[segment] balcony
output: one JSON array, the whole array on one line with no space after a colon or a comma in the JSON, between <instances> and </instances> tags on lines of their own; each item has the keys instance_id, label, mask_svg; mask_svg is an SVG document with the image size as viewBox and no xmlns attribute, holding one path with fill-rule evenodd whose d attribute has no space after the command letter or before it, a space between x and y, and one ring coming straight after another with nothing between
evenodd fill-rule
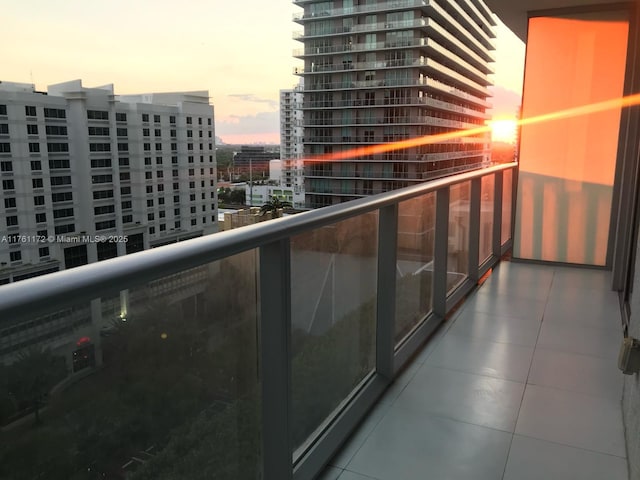
<instances>
[{"instance_id":1,"label":"balcony","mask_svg":"<svg viewBox=\"0 0 640 480\"><path fill-rule=\"evenodd\" d=\"M213 478L254 478L263 471L263 478L314 478L428 336L510 246L513 164L453 176L337 206L158 248L0 287L0 349L4 366L0 375L9 375L12 394L3 398L1 441L13 447L1 453L0 476L17 474L30 479L46 474L68 479L81 470L109 477L160 478L169 471L182 478L194 478L195 469ZM90 312L82 323L60 319L58 313L68 311ZM24 462L35 451L48 451L44 457ZM36 391L19 387L37 377ZM50 328L48 317L69 329ZM13 333L20 331L20 349L15 349ZM171 460L176 454L189 460L183 463ZM11 374L20 370L22 382Z\"/></svg>"}]
</instances>

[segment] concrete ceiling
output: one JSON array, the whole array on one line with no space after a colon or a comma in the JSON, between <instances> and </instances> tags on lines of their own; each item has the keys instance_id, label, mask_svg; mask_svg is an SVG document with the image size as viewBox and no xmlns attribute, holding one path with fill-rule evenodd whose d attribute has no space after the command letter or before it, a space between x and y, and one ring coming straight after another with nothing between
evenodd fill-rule
<instances>
[{"instance_id":1,"label":"concrete ceiling","mask_svg":"<svg viewBox=\"0 0 640 480\"><path fill-rule=\"evenodd\" d=\"M526 42L528 12L533 11L559 9L563 8L580 7L608 4L620 4L621 0L484 0L487 5L519 38ZM639 4L640 0L636 0Z\"/></svg>"}]
</instances>

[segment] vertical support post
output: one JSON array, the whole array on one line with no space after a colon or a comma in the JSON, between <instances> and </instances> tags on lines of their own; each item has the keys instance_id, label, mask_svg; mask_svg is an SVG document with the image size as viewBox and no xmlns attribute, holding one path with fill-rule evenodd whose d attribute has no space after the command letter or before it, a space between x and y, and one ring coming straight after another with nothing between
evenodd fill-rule
<instances>
[{"instance_id":1,"label":"vertical support post","mask_svg":"<svg viewBox=\"0 0 640 480\"><path fill-rule=\"evenodd\" d=\"M494 190L494 199L493 222L492 250L494 256L501 257L502 255L502 223L503 199L504 171L500 171L495 173Z\"/></svg>"},{"instance_id":2,"label":"vertical support post","mask_svg":"<svg viewBox=\"0 0 640 480\"><path fill-rule=\"evenodd\" d=\"M435 231L433 286L433 313L443 319L446 315L447 279L448 257L449 219L450 195L450 187L446 186L436 191L436 208Z\"/></svg>"},{"instance_id":3,"label":"vertical support post","mask_svg":"<svg viewBox=\"0 0 640 480\"><path fill-rule=\"evenodd\" d=\"M398 226L398 205L394 204L380 209L379 216L378 245L378 257L377 306L376 351L376 372L387 380L393 379L394 373L395 325L396 293L397 230Z\"/></svg>"},{"instance_id":4,"label":"vertical support post","mask_svg":"<svg viewBox=\"0 0 640 480\"><path fill-rule=\"evenodd\" d=\"M288 480L292 480L291 399L291 307L290 244L289 239L283 239L260 247L259 274L260 326L260 335L262 399L262 426L263 478Z\"/></svg>"},{"instance_id":5,"label":"vertical support post","mask_svg":"<svg viewBox=\"0 0 640 480\"><path fill-rule=\"evenodd\" d=\"M470 280L477 282L479 277L479 267L480 255L479 251L480 243L481 205L482 178L476 178L471 181L470 202L470 214L469 237L469 255L468 262L469 276Z\"/></svg>"}]
</instances>

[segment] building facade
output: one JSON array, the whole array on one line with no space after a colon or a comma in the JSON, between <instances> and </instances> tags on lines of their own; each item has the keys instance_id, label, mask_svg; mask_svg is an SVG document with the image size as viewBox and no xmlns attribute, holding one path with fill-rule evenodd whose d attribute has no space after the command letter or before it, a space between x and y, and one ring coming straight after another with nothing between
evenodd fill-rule
<instances>
[{"instance_id":1,"label":"building facade","mask_svg":"<svg viewBox=\"0 0 640 480\"><path fill-rule=\"evenodd\" d=\"M495 20L482 0L400 0L392 1L370 0L296 0L296 4L305 9L293 18L305 28L294 36L305 45L293 54L304 61L304 67L295 70L304 80L304 153L307 158L336 154L362 147L389 143L484 126L487 115L493 44ZM484 134L367 155L355 154L334 162L305 162L307 207L319 207L398 188L440 176L485 165L490 159L489 138Z\"/></svg>"},{"instance_id":2,"label":"building facade","mask_svg":"<svg viewBox=\"0 0 640 480\"><path fill-rule=\"evenodd\" d=\"M31 84L0 83L0 159L2 183L0 199L4 208L0 212L0 284L127 254L160 245L217 231L216 181L213 110L206 91L181 93L116 96L112 85L96 88L85 88L79 80L50 86L47 92L38 92Z\"/></svg>"},{"instance_id":3,"label":"building facade","mask_svg":"<svg viewBox=\"0 0 640 480\"><path fill-rule=\"evenodd\" d=\"M304 133L303 120L303 86L299 85L293 89L280 91L280 143L282 166L282 186L288 189L293 189L295 194L304 197L304 166L303 162L304 150L303 137ZM304 200L296 208L304 207Z\"/></svg>"}]
</instances>

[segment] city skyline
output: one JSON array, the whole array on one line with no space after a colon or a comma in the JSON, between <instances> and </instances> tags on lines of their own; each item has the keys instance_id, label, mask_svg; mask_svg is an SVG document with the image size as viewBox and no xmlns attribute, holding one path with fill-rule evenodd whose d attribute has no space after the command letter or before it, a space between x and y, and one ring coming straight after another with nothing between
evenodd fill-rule
<instances>
[{"instance_id":1,"label":"city skyline","mask_svg":"<svg viewBox=\"0 0 640 480\"><path fill-rule=\"evenodd\" d=\"M117 95L165 91L209 90L215 110L216 135L228 143L279 143L279 119L278 100L279 90L291 88L298 82L292 71L302 63L291 56L293 49L302 47L291 35L302 28L292 21L292 15L302 10L288 0L266 4L255 0L217 5L198 0L190 3L190 10L182 17L177 16L173 4L165 0L127 4L122 0L101 4L89 4L75 0L57 4L41 0L35 0L27 4L11 4L4 7L5 26L0 33L0 41L14 47L4 53L3 76L0 80L34 83L39 90L46 90L47 85L79 78L87 87L113 83ZM524 59L524 44L500 23L497 27L494 100L494 117L515 117L522 89L522 66Z\"/></svg>"}]
</instances>

